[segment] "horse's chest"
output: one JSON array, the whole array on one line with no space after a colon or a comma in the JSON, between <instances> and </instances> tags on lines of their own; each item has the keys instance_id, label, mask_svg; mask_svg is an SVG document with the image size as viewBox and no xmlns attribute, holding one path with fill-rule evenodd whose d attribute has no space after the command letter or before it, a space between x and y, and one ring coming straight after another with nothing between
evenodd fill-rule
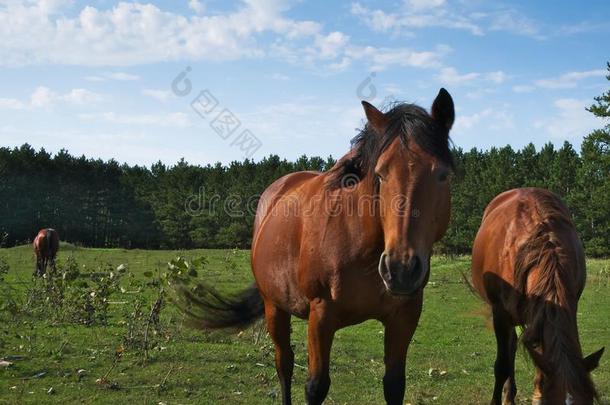
<instances>
[{"instance_id":1,"label":"horse's chest","mask_svg":"<svg viewBox=\"0 0 610 405\"><path fill-rule=\"evenodd\" d=\"M384 292L384 287L375 266L368 268L354 268L344 269L334 272L329 279L329 290L331 299L339 305L345 305L351 308L361 308L367 311L379 301Z\"/></svg>"}]
</instances>

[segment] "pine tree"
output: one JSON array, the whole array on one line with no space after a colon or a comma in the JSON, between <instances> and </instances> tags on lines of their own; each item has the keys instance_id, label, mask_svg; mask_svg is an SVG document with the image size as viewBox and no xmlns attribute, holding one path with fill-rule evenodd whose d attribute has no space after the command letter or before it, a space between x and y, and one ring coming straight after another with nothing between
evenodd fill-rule
<instances>
[{"instance_id":1,"label":"pine tree","mask_svg":"<svg viewBox=\"0 0 610 405\"><path fill-rule=\"evenodd\" d=\"M596 103L591 105L587 110L594 114L596 117L610 118L610 89L604 93L600 96L594 97ZM609 73L606 77L610 82L610 62L607 62L607 69ZM606 127L608 130L610 123Z\"/></svg>"},{"instance_id":2,"label":"pine tree","mask_svg":"<svg viewBox=\"0 0 610 405\"><path fill-rule=\"evenodd\" d=\"M577 197L580 216L576 219L588 253L595 256L610 255L610 125L608 121L604 128L597 130L585 137L581 147L581 155L582 163L578 172L578 181L580 188L580 192ZM595 115L602 118L610 118L610 89L600 96L593 98L596 102L587 109ZM606 77L610 82L610 74ZM610 72L610 62L607 67Z\"/></svg>"}]
</instances>

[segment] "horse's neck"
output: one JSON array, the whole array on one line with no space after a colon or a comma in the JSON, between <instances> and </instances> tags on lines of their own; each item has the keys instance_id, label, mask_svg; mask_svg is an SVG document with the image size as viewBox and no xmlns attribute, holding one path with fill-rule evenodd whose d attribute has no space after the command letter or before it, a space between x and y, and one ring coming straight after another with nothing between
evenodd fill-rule
<instances>
[{"instance_id":1,"label":"horse's neck","mask_svg":"<svg viewBox=\"0 0 610 405\"><path fill-rule=\"evenodd\" d=\"M372 250L379 250L383 245L383 233L379 211L379 202L373 182L367 178L365 178L353 187L339 190L339 194L338 198L341 202L341 215L347 229L354 230L352 235L346 235L350 243L354 247L358 247L363 254L367 254Z\"/></svg>"}]
</instances>

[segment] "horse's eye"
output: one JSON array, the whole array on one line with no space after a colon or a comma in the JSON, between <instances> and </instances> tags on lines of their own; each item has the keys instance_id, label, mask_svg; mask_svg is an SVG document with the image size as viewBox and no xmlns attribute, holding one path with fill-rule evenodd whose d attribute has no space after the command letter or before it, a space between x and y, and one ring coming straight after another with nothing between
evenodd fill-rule
<instances>
[{"instance_id":1,"label":"horse's eye","mask_svg":"<svg viewBox=\"0 0 610 405\"><path fill-rule=\"evenodd\" d=\"M375 173L375 178L376 182L381 183L384 181L383 177L377 173Z\"/></svg>"},{"instance_id":2,"label":"horse's eye","mask_svg":"<svg viewBox=\"0 0 610 405\"><path fill-rule=\"evenodd\" d=\"M448 176L448 172L446 171L442 171L438 176L439 183L440 182L445 182L447 180Z\"/></svg>"}]
</instances>

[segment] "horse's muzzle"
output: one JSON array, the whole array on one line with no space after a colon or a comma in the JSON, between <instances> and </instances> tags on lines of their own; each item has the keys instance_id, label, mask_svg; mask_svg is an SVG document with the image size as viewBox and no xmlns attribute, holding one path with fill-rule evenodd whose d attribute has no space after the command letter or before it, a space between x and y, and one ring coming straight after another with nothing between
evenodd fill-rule
<instances>
[{"instance_id":1,"label":"horse's muzzle","mask_svg":"<svg viewBox=\"0 0 610 405\"><path fill-rule=\"evenodd\" d=\"M411 296L418 292L424 286L426 269L421 259L417 255L411 256L405 263L404 261L392 260L390 256L384 252L380 258L378 269L380 275L388 292L394 295L402 295Z\"/></svg>"}]
</instances>

